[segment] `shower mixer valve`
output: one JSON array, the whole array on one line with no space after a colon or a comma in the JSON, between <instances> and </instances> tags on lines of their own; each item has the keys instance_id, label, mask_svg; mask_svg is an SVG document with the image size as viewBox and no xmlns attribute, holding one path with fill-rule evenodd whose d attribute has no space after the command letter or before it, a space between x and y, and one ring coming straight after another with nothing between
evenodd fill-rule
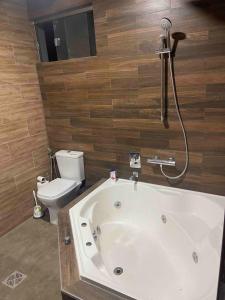
<instances>
[{"instance_id":1,"label":"shower mixer valve","mask_svg":"<svg viewBox=\"0 0 225 300\"><path fill-rule=\"evenodd\" d=\"M161 159L157 156L153 157L155 158L151 158L147 159L147 163L152 164L159 165L163 166L163 165L167 166L171 166L175 167L176 166L176 162L174 158L172 158L172 157L167 160L163 160Z\"/></svg>"}]
</instances>

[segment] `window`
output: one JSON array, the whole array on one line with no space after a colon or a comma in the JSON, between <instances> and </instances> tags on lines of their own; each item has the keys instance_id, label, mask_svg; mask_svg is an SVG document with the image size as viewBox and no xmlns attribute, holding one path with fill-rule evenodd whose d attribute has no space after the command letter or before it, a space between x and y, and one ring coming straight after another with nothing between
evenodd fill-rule
<instances>
[{"instance_id":1,"label":"window","mask_svg":"<svg viewBox=\"0 0 225 300\"><path fill-rule=\"evenodd\" d=\"M96 48L95 35L94 24L93 11L91 10L82 12L71 15L63 16L49 20L47 20L36 22L35 26L40 57L41 61L46 62L51 61L64 60L72 58L77 58L81 57L94 56L96 55Z\"/></svg>"}]
</instances>

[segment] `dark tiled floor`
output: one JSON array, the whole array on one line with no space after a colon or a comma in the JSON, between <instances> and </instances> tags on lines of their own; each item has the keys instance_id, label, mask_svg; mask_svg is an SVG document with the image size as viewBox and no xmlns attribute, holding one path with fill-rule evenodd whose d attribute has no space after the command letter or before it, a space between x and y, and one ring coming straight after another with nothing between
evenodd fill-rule
<instances>
[{"instance_id":1,"label":"dark tiled floor","mask_svg":"<svg viewBox=\"0 0 225 300\"><path fill-rule=\"evenodd\" d=\"M61 300L60 287L57 236L57 226L52 225L42 220L35 220L31 218L14 229L7 234L0 238L0 300ZM18 286L14 289L11 289L1 283L3 280L15 270L19 271L27 275L27 278Z\"/></svg>"}]
</instances>

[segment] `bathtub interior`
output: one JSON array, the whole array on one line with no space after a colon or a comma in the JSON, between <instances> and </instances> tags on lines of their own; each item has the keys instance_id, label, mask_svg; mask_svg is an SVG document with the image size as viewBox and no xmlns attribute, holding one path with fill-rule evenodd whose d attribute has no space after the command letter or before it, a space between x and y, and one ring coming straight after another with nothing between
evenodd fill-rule
<instances>
[{"instance_id":1,"label":"bathtub interior","mask_svg":"<svg viewBox=\"0 0 225 300\"><path fill-rule=\"evenodd\" d=\"M194 192L168 188L142 183L135 184L125 180L120 180L115 185L109 180L86 197L70 210L70 215L78 261L80 275L139 300L166 300L170 299L201 300L216 300L224 217L223 199L219 198L219 201L212 201L213 196ZM116 267L121 267L123 272L120 276L114 274Z\"/></svg>"}]
</instances>

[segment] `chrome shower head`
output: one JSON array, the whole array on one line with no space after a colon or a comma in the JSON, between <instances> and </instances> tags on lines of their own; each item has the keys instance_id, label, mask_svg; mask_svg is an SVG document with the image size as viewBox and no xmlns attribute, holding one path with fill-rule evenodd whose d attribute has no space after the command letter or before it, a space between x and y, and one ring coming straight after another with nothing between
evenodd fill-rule
<instances>
[{"instance_id":1,"label":"chrome shower head","mask_svg":"<svg viewBox=\"0 0 225 300\"><path fill-rule=\"evenodd\" d=\"M163 36L165 33L166 37L166 42L167 40L166 44L167 48L170 48L171 43L170 42L170 30L172 26L172 22L167 18L165 17L161 19L161 28L162 28L164 32ZM161 39L162 41L162 38Z\"/></svg>"},{"instance_id":2,"label":"chrome shower head","mask_svg":"<svg viewBox=\"0 0 225 300\"><path fill-rule=\"evenodd\" d=\"M161 19L161 28L167 32L169 32L172 26L172 22L167 18L165 17Z\"/></svg>"}]
</instances>

